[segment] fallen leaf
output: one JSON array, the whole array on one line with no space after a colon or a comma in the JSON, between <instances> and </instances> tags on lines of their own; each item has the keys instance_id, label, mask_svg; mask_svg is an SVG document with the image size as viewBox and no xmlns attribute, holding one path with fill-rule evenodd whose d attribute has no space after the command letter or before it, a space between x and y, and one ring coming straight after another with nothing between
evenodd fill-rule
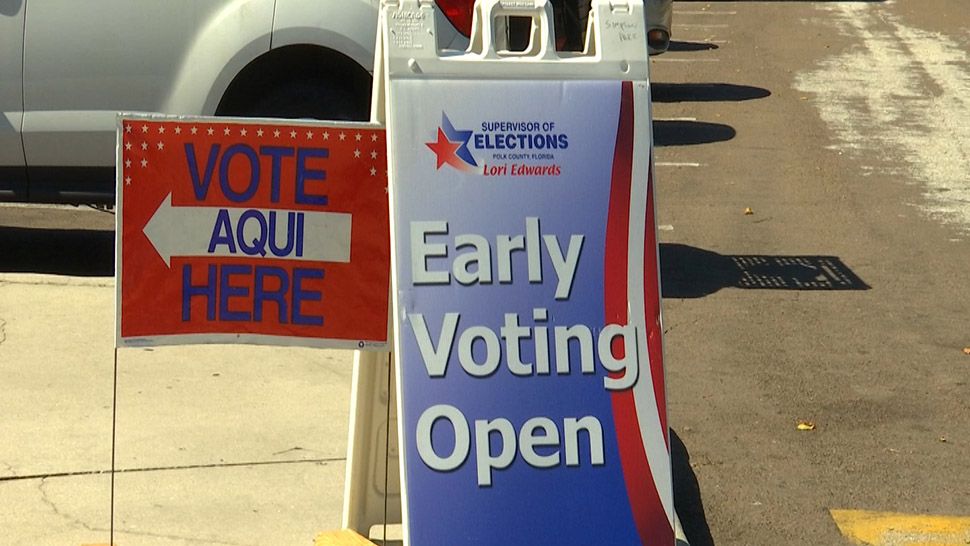
<instances>
[{"instance_id":1,"label":"fallen leaf","mask_svg":"<svg viewBox=\"0 0 970 546\"><path fill-rule=\"evenodd\" d=\"M816 426L815 422L809 421L799 421L796 428L801 431L810 431L815 430Z\"/></svg>"},{"instance_id":2,"label":"fallen leaf","mask_svg":"<svg viewBox=\"0 0 970 546\"><path fill-rule=\"evenodd\" d=\"M749 207L744 210L744 214L747 215L752 215L754 214L753 210Z\"/></svg>"}]
</instances>

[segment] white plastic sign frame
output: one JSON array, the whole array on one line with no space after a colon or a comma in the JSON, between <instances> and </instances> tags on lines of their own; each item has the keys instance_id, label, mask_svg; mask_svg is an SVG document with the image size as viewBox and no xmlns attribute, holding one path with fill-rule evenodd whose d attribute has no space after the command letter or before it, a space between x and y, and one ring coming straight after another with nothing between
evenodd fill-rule
<instances>
[{"instance_id":1,"label":"white plastic sign frame","mask_svg":"<svg viewBox=\"0 0 970 546\"><path fill-rule=\"evenodd\" d=\"M382 11L383 62L379 66L388 133L396 374L405 544L420 546L443 544L674 544L674 518L663 368L656 233L652 187L652 145L647 53L642 3L594 1L584 53L556 53L550 31L551 5L545 0L491 0L477 4L471 45L467 52L441 52L437 46L438 11L430 0L387 2ZM525 52L499 51L494 21L511 15L533 18L532 42Z\"/></svg>"}]
</instances>

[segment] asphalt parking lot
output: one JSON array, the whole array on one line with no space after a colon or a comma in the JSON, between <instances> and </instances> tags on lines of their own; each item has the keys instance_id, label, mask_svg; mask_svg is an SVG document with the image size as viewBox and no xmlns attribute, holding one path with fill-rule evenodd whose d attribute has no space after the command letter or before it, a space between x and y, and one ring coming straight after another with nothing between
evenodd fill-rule
<instances>
[{"instance_id":1,"label":"asphalt parking lot","mask_svg":"<svg viewBox=\"0 0 970 546\"><path fill-rule=\"evenodd\" d=\"M953 545L970 543L970 357L969 284L970 245L970 16L960 0L888 1L676 1L672 50L651 62L666 361L676 505L692 546L809 545ZM113 215L90 209L0 206L0 377L7 378L0 404L0 504L4 513L0 544L106 544L111 523L110 468L117 468L113 519L117 545L310 544L316 532L340 526L351 358L345 353L312 350L192 347L124 351L118 356L118 392L113 392ZM115 425L120 445L113 461L110 440Z\"/></svg>"},{"instance_id":2,"label":"asphalt parking lot","mask_svg":"<svg viewBox=\"0 0 970 546\"><path fill-rule=\"evenodd\" d=\"M693 545L847 544L846 535L867 544L958 544L970 539L966 519L950 519L942 529L899 514L963 516L970 514L970 472L966 467L969 357L962 352L970 335L966 318L968 247L967 153L953 149L970 135L963 115L969 82L967 15L951 2L708 2L678 2L673 50L653 63L665 323L671 418L675 432L675 489L681 517ZM873 512L867 532L858 511Z\"/></svg>"}]
</instances>

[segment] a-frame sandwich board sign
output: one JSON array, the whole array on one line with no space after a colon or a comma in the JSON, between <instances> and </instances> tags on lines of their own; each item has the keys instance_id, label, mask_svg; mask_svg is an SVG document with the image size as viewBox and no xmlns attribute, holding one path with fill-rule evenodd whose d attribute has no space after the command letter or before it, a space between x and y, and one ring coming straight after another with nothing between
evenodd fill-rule
<instances>
[{"instance_id":1,"label":"a-frame sandwich board sign","mask_svg":"<svg viewBox=\"0 0 970 546\"><path fill-rule=\"evenodd\" d=\"M643 6L638 0L593 1L586 50L575 54L555 51L551 5L545 0L489 0L477 3L471 47L465 52L439 51L437 36L441 17L430 0L402 0L384 4L381 23L383 100L388 134L389 187L391 203L393 325L405 543L413 546L523 544L674 544L674 517L662 353L656 232L653 200L649 84ZM499 27L511 17L531 19L532 39L524 51L503 51Z\"/></svg>"}]
</instances>

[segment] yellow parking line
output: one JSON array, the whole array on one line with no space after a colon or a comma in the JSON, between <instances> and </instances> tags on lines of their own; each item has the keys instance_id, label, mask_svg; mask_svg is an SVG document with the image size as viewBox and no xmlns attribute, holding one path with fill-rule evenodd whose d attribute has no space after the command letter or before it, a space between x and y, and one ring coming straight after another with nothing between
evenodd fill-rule
<instances>
[{"instance_id":1,"label":"yellow parking line","mask_svg":"<svg viewBox=\"0 0 970 546\"><path fill-rule=\"evenodd\" d=\"M965 546L970 543L970 517L954 516L920 515L856 510L829 510L842 534L854 544L872 546Z\"/></svg>"},{"instance_id":2,"label":"yellow parking line","mask_svg":"<svg viewBox=\"0 0 970 546\"><path fill-rule=\"evenodd\" d=\"M322 532L317 535L314 542L314 546L375 546L374 543L368 540L352 530L346 529Z\"/></svg>"}]
</instances>

